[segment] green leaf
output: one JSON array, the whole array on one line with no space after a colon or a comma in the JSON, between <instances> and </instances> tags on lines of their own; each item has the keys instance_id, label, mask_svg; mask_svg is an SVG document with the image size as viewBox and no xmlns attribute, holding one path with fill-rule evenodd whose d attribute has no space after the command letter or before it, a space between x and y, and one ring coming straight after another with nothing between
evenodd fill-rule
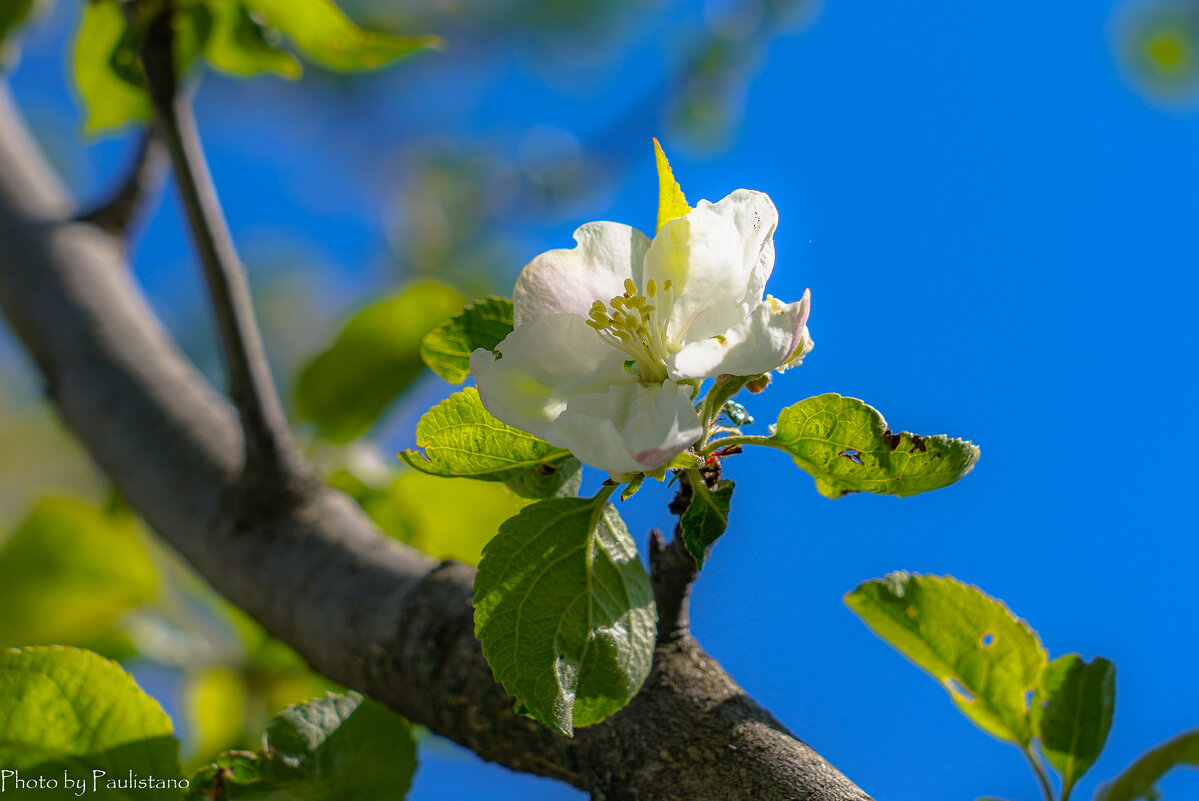
<instances>
[{"instance_id":1,"label":"green leaf","mask_svg":"<svg viewBox=\"0 0 1199 801\"><path fill-rule=\"evenodd\" d=\"M1034 735L1040 739L1042 753L1063 778L1063 797L1068 797L1071 789L1099 756L1105 744L1114 712L1115 692L1115 666L1103 657L1086 664L1078 654L1070 654L1055 660L1048 665L1043 673L1030 711Z\"/></svg>"},{"instance_id":2,"label":"green leaf","mask_svg":"<svg viewBox=\"0 0 1199 801\"><path fill-rule=\"evenodd\" d=\"M649 672L656 635L656 612L651 587L633 542L614 507L606 502L608 491L592 499L554 499L534 503L502 526L497 536L485 547L475 582L475 631L495 676L529 714L564 735L571 736L575 727L597 723L624 706L641 686Z\"/></svg>"},{"instance_id":3,"label":"green leaf","mask_svg":"<svg viewBox=\"0 0 1199 801\"><path fill-rule=\"evenodd\" d=\"M423 281L411 285L391 296L367 306L349 319L332 345L309 361L301 370L295 392L295 404L299 418L316 423L325 439L341 444L363 435L392 402L422 373L424 367L419 354L420 341L429 330L462 307L464 297L456 290L439 282Z\"/></svg>"},{"instance_id":4,"label":"green leaf","mask_svg":"<svg viewBox=\"0 0 1199 801\"><path fill-rule=\"evenodd\" d=\"M667 222L686 215L691 209L687 202L684 194L674 176L666 156L658 140L654 137L655 159L659 183L659 198L657 224L657 231L661 229Z\"/></svg>"},{"instance_id":5,"label":"green leaf","mask_svg":"<svg viewBox=\"0 0 1199 801\"><path fill-rule=\"evenodd\" d=\"M83 4L82 20L76 37L73 55L73 76L85 110L84 133L93 135L150 119L152 115L152 106L145 90L132 85L113 68L114 53L128 53L127 22L117 0L94 0ZM120 48L124 40L127 47Z\"/></svg>"},{"instance_id":6,"label":"green leaf","mask_svg":"<svg viewBox=\"0 0 1199 801\"><path fill-rule=\"evenodd\" d=\"M1027 746L1033 734L1025 700L1036 688L1048 658L1035 632L1011 613L1007 606L973 586L962 583L951 577L923 576L897 572L881 580L866 581L844 598L848 606L879 636L942 683L956 705L976 725L997 738Z\"/></svg>"},{"instance_id":7,"label":"green leaf","mask_svg":"<svg viewBox=\"0 0 1199 801\"><path fill-rule=\"evenodd\" d=\"M825 496L835 498L856 491L907 496L941 488L958 480L972 469L979 456L979 449L970 442L939 435L924 437L906 432L893 434L878 411L859 400L829 393L807 399L782 410L774 434L766 442L787 451L798 466L816 479L817 489Z\"/></svg>"},{"instance_id":8,"label":"green leaf","mask_svg":"<svg viewBox=\"0 0 1199 801\"><path fill-rule=\"evenodd\" d=\"M1160 745L1141 756L1117 778L1100 786L1095 797L1095 801L1135 801L1140 798L1155 801L1162 796L1156 789L1156 783L1172 768L1180 766L1199 767L1199 729L1194 729Z\"/></svg>"},{"instance_id":9,"label":"green leaf","mask_svg":"<svg viewBox=\"0 0 1199 801\"><path fill-rule=\"evenodd\" d=\"M106 787L106 781L127 780L130 770L139 777L171 782L176 786L138 789L137 799L179 799L180 770L178 748L169 718L156 701L144 693L121 667L90 652L55 646L0 650L0 720L4 721L0 743L0 767L21 771L23 780L41 776L62 782L64 774L75 780L86 780L87 798L128 799L133 795L127 790ZM37 799L47 791L30 790L27 794L17 792L15 797ZM93 771L102 771L93 791Z\"/></svg>"},{"instance_id":10,"label":"green leaf","mask_svg":"<svg viewBox=\"0 0 1199 801\"><path fill-rule=\"evenodd\" d=\"M340 695L331 693L320 699L289 708L275 717L267 728L263 752L234 751L223 754L193 778L190 798L253 798L262 801L339 801L350 798L360 801L393 801L406 795L416 766L415 743L408 723L382 706L355 693Z\"/></svg>"},{"instance_id":11,"label":"green leaf","mask_svg":"<svg viewBox=\"0 0 1199 801\"><path fill-rule=\"evenodd\" d=\"M680 519L684 543L699 569L703 567L709 548L726 531L731 498L735 482L726 479L719 482L711 491L695 473L692 485L692 499Z\"/></svg>"},{"instance_id":12,"label":"green leaf","mask_svg":"<svg viewBox=\"0 0 1199 801\"><path fill-rule=\"evenodd\" d=\"M513 330L513 304L511 300L497 297L489 297L470 304L460 313L431 331L424 338L420 347L421 356L427 366L446 381L456 384L462 383L470 374L470 355L477 348L492 350Z\"/></svg>"},{"instance_id":13,"label":"green leaf","mask_svg":"<svg viewBox=\"0 0 1199 801\"><path fill-rule=\"evenodd\" d=\"M346 72L379 69L398 59L424 50L441 48L442 42L437 36L401 36L364 30L356 26L331 0L243 0L248 9L261 15L290 39L307 58L329 69Z\"/></svg>"},{"instance_id":14,"label":"green leaf","mask_svg":"<svg viewBox=\"0 0 1199 801\"><path fill-rule=\"evenodd\" d=\"M62 498L49 498L40 501L0 548L0 609L20 611L0 615L0 647L39 644L87 645L108 632L123 613L156 597L157 577L155 566L143 546L135 520L129 514L104 512L80 501Z\"/></svg>"},{"instance_id":15,"label":"green leaf","mask_svg":"<svg viewBox=\"0 0 1199 801\"><path fill-rule=\"evenodd\" d=\"M150 119L153 111L145 83L140 54L145 28L154 10L149 9L129 23L120 4L114 0L90 0L84 4L83 19L77 36L74 55L74 72L76 84L85 106L85 134L95 134ZM205 47L213 27L212 15L206 4L194 3L178 7L172 16L174 69L177 76L185 76Z\"/></svg>"},{"instance_id":16,"label":"green leaf","mask_svg":"<svg viewBox=\"0 0 1199 801\"><path fill-rule=\"evenodd\" d=\"M416 444L425 451L405 450L399 454L400 459L413 468L430 475L505 482L513 491L526 497L553 497L578 469L577 461L571 458L569 451L552 445L528 433L506 425L491 415L483 406L476 389L469 387L450 396L423 415L416 428Z\"/></svg>"},{"instance_id":17,"label":"green leaf","mask_svg":"<svg viewBox=\"0 0 1199 801\"><path fill-rule=\"evenodd\" d=\"M277 36L273 36L256 20L239 0L206 0L213 19L212 31L204 50L205 59L216 69L238 76L246 77L269 73L293 80L301 76L302 70L300 63L292 54L278 47Z\"/></svg>"},{"instance_id":18,"label":"green leaf","mask_svg":"<svg viewBox=\"0 0 1199 801\"><path fill-rule=\"evenodd\" d=\"M503 481L507 488L520 497L528 499L543 499L557 497L577 497L581 484L582 466L576 458L569 457L531 469L519 469L503 475Z\"/></svg>"}]
</instances>

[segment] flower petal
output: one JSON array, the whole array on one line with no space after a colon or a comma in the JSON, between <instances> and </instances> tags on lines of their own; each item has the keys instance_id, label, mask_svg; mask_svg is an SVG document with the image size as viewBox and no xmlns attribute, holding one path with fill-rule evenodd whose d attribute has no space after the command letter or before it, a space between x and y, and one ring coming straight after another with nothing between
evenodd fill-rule
<instances>
[{"instance_id":1,"label":"flower petal","mask_svg":"<svg viewBox=\"0 0 1199 801\"><path fill-rule=\"evenodd\" d=\"M782 364L776 368L776 372L782 373L794 367L800 366L803 362L804 358L811 352L814 347L814 342L810 336L807 326L805 325L800 333L800 342L794 353Z\"/></svg>"},{"instance_id":2,"label":"flower petal","mask_svg":"<svg viewBox=\"0 0 1199 801\"><path fill-rule=\"evenodd\" d=\"M692 404L692 388L667 381L662 384L613 386L606 392L576 395L569 400L564 411L545 437L551 443L571 450L583 463L613 473L635 473L653 470L665 464L696 441L702 434L702 426Z\"/></svg>"},{"instance_id":3,"label":"flower petal","mask_svg":"<svg viewBox=\"0 0 1199 801\"><path fill-rule=\"evenodd\" d=\"M645 256L643 272L633 271L640 288L651 278L661 288L668 279L673 286L673 305L667 297L660 301L661 312L668 315L667 334L676 346L720 334L743 320L761 299L763 289L774 265L773 233L777 225L777 211L769 197L761 192L739 189L715 204L704 201L686 215L669 222L658 232Z\"/></svg>"},{"instance_id":4,"label":"flower petal","mask_svg":"<svg viewBox=\"0 0 1199 801\"><path fill-rule=\"evenodd\" d=\"M520 327L543 315L558 313L570 313L586 318L593 303L597 299L605 302L624 292L624 281L632 276L635 268L639 267L651 242L643 233L627 225L610 222L592 222L579 227L573 235L578 244L575 248L550 250L538 256L523 269L516 282L513 293L515 327Z\"/></svg>"},{"instance_id":5,"label":"flower petal","mask_svg":"<svg viewBox=\"0 0 1199 801\"><path fill-rule=\"evenodd\" d=\"M536 318L515 330L495 347L501 358L486 349L476 349L471 356L471 368L483 403L490 413L505 423L545 438L550 426L566 407L569 398L575 394L601 392L614 384L636 383L637 378L624 367L624 354L604 342L582 318L571 314L551 314Z\"/></svg>"},{"instance_id":6,"label":"flower petal","mask_svg":"<svg viewBox=\"0 0 1199 801\"><path fill-rule=\"evenodd\" d=\"M806 351L800 352L803 347L811 350L806 325L810 309L810 292L806 291L800 301L785 305L772 298L759 303L746 319L720 336L690 343L671 357L670 375L677 380L710 378L722 374L745 376L756 375L778 368L797 356L801 359Z\"/></svg>"}]
</instances>

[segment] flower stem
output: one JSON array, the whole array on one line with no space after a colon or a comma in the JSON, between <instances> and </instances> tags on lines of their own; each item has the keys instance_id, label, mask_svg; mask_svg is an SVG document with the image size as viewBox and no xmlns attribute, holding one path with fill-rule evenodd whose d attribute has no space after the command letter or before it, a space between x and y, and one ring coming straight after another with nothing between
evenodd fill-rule
<instances>
[{"instance_id":1,"label":"flower stem","mask_svg":"<svg viewBox=\"0 0 1199 801\"><path fill-rule=\"evenodd\" d=\"M755 445L778 448L782 448L773 438L759 435L735 435L708 442L703 448L701 452L705 457L722 448L743 445Z\"/></svg>"}]
</instances>

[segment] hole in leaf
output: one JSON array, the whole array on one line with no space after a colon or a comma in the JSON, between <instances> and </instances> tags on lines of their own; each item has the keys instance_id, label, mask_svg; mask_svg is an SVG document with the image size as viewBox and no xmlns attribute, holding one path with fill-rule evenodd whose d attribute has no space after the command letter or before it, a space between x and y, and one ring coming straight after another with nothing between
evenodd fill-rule
<instances>
[{"instance_id":1,"label":"hole in leaf","mask_svg":"<svg viewBox=\"0 0 1199 801\"><path fill-rule=\"evenodd\" d=\"M838 456L844 457L848 458L856 464L860 465L863 463L858 450L852 449L848 449L839 453Z\"/></svg>"},{"instance_id":2,"label":"hole in leaf","mask_svg":"<svg viewBox=\"0 0 1199 801\"><path fill-rule=\"evenodd\" d=\"M976 700L974 695L968 691L954 678L947 678L945 681L951 691L960 696L968 703L974 702Z\"/></svg>"},{"instance_id":3,"label":"hole in leaf","mask_svg":"<svg viewBox=\"0 0 1199 801\"><path fill-rule=\"evenodd\" d=\"M980 639L980 643L983 648L989 648L993 646L997 637L993 631L989 631L984 633Z\"/></svg>"}]
</instances>

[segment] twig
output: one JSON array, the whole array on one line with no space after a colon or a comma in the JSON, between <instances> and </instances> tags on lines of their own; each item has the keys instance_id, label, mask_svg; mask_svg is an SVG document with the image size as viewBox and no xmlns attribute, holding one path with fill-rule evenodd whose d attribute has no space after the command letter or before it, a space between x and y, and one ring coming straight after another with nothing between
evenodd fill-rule
<instances>
[{"instance_id":1,"label":"twig","mask_svg":"<svg viewBox=\"0 0 1199 801\"><path fill-rule=\"evenodd\" d=\"M669 508L672 513L680 516L680 522L676 524L673 536L668 544L661 532L655 529L650 532L649 549L651 580L658 612L658 646L668 644L689 636L689 618L690 590L698 572L694 558L687 550L681 533L681 517L689 505L693 494L692 488L686 477L680 476L679 489Z\"/></svg>"},{"instance_id":2,"label":"twig","mask_svg":"<svg viewBox=\"0 0 1199 801\"><path fill-rule=\"evenodd\" d=\"M157 194L166 178L168 158L165 148L152 128L146 130L141 137L131 165L125 177L113 193L99 205L78 215L77 221L93 223L114 236L125 237L151 197Z\"/></svg>"},{"instance_id":3,"label":"twig","mask_svg":"<svg viewBox=\"0 0 1199 801\"><path fill-rule=\"evenodd\" d=\"M695 562L677 532L668 544L659 531L655 529L650 532L649 550L651 569L651 579L659 618L657 644L663 645L689 636L689 620L690 588L697 574Z\"/></svg>"},{"instance_id":4,"label":"twig","mask_svg":"<svg viewBox=\"0 0 1199 801\"><path fill-rule=\"evenodd\" d=\"M156 15L147 25L141 56L160 136L166 144L195 245L206 280L228 374L230 396L239 413L244 434L246 478L262 484L283 486L288 478L301 472L281 403L271 375L251 301L245 272L236 252L202 149L189 97L179 93L172 55L173 32L170 10Z\"/></svg>"}]
</instances>

